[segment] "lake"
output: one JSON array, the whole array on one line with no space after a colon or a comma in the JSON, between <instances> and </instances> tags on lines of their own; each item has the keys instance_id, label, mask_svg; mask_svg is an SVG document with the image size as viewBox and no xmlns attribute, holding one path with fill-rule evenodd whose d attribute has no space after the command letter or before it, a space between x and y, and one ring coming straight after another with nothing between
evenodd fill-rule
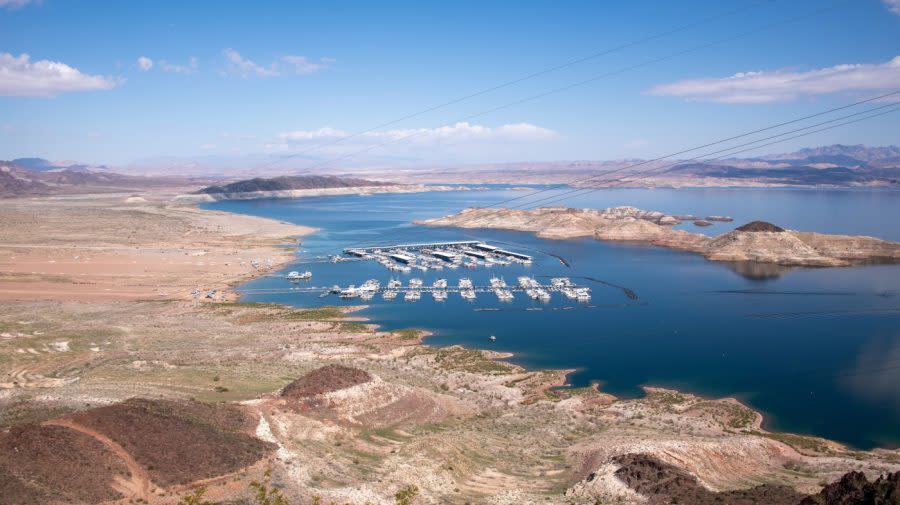
<instances>
[{"instance_id":1,"label":"lake","mask_svg":"<svg viewBox=\"0 0 900 505\"><path fill-rule=\"evenodd\" d=\"M468 206L484 206L526 194L498 185L488 190L234 201L203 204L206 208L267 217L317 227L321 231L305 237L296 263L279 272L311 270L313 286L360 284L367 279L389 280L392 274L374 262L327 263L314 259L340 252L344 247L389 241L394 243L479 239L535 256L533 265L417 272L399 278L420 277L428 284L443 276L454 286L459 277L471 277L476 284L486 284L492 275L502 275L511 285L519 275L566 276L594 291L590 304L576 304L556 293L548 304L533 301L520 293L512 303L500 303L492 293L479 293L477 301L468 303L452 292L447 302L435 302L426 294L417 302L372 300L363 314L387 329L424 328L434 333L426 342L436 345L458 345L512 352L512 361L530 368L575 368L570 380L576 387L598 382L603 390L621 397L639 397L642 385L669 387L710 397L734 396L766 415L766 429L824 436L860 448L900 446L900 264L826 269L792 269L774 273L747 265L710 262L698 255L657 248L583 239L566 241L539 240L529 233L486 230L461 230L415 226L411 221L454 213ZM739 189L607 189L564 201L567 206L602 208L624 204L673 214L730 215L736 221L700 228L684 222L680 228L707 234L720 234L751 220L760 219L795 230L868 235L900 241L900 192L862 190ZM361 301L286 291L292 285L280 276L262 277L243 286L245 300L282 303L300 307L357 304ZM632 289L638 298L627 297L623 288ZM566 190L551 188L542 197Z\"/></svg>"}]
</instances>

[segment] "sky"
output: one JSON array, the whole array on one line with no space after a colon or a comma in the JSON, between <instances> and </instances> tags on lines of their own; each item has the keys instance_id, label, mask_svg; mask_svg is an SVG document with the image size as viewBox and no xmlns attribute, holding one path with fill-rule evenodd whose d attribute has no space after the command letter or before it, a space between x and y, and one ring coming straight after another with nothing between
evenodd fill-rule
<instances>
[{"instance_id":1,"label":"sky","mask_svg":"<svg viewBox=\"0 0 900 505\"><path fill-rule=\"evenodd\" d=\"M292 164L319 167L640 158L652 157L900 89L900 0L758 0L585 2L398 2L143 2L36 0L0 0L0 159L34 157L118 166L148 166L170 160L247 164L290 155ZM900 112L768 148L771 153L834 143L879 145L900 144Z\"/></svg>"}]
</instances>

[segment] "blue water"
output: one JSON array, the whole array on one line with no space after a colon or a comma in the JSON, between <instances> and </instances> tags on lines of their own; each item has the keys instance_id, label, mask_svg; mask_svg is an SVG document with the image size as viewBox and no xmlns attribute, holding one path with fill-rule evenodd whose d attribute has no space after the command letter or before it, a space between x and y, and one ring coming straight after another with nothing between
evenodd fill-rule
<instances>
[{"instance_id":1,"label":"blue water","mask_svg":"<svg viewBox=\"0 0 900 505\"><path fill-rule=\"evenodd\" d=\"M371 277L386 282L391 274L373 262L340 263L307 263L311 258L340 252L344 247L369 243L449 240L479 238L536 256L533 265L474 270L462 269L411 273L427 282L443 276L453 285L464 275L483 285L491 275L503 275L511 284L523 272L538 277L564 275L594 290L590 305L575 304L557 294L548 305L518 295L513 303L500 303L491 293L481 293L473 304L452 293L448 302L434 302L427 294L418 302L373 300L364 315L387 328L427 328L435 334L428 342L437 345L459 344L515 353L513 361L531 368L574 368L571 383L577 386L599 381L603 390L622 397L640 396L642 385L671 387L712 397L734 396L763 412L769 429L824 436L861 448L900 446L900 266L880 265L848 268L769 271L708 261L697 255L658 248L588 240L554 241L537 239L529 233L431 228L412 225L412 220L454 213L468 206L484 206L524 194L498 187L493 190L220 202L205 207L268 217L321 228L305 238L297 262L284 270L312 270L314 286L358 284ZM751 219L763 219L791 229L865 235L900 241L900 192L843 190L661 189L612 189L564 202L571 206L600 208L627 204L674 214L731 215L736 221L700 229L686 222L680 227L707 234L720 234ZM270 277L248 282L244 299L307 306L361 303L297 292L252 293L253 289L285 289L292 286L282 278ZM633 289L638 299L629 298L621 288ZM565 258L571 266L565 267L556 256Z\"/></svg>"}]
</instances>

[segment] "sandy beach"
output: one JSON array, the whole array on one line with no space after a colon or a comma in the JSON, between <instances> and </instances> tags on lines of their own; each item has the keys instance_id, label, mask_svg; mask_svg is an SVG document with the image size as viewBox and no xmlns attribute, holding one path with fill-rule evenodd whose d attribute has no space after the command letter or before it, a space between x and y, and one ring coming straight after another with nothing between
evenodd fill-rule
<instances>
[{"instance_id":1,"label":"sandy beach","mask_svg":"<svg viewBox=\"0 0 900 505\"><path fill-rule=\"evenodd\" d=\"M213 289L233 300L232 286L293 260L298 239L314 229L266 219L200 210L188 203L176 203L178 192L134 196L118 194L18 199L1 201L0 232L4 239L0 246L0 300L58 300L187 299L196 288L205 293Z\"/></svg>"}]
</instances>

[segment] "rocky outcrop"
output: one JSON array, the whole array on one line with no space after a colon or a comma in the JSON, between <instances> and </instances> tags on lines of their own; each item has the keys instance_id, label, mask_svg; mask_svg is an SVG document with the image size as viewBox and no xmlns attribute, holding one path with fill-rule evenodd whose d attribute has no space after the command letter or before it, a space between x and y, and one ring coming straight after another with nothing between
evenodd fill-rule
<instances>
[{"instance_id":1,"label":"rocky outcrop","mask_svg":"<svg viewBox=\"0 0 900 505\"><path fill-rule=\"evenodd\" d=\"M305 398L340 390L366 383L372 380L372 376L367 371L341 365L332 364L314 370L284 387L281 394L285 398Z\"/></svg>"},{"instance_id":2,"label":"rocky outcrop","mask_svg":"<svg viewBox=\"0 0 900 505\"><path fill-rule=\"evenodd\" d=\"M736 231L749 232L784 232L784 229L773 224L763 221L753 221L744 225L743 225L736 228Z\"/></svg>"},{"instance_id":3,"label":"rocky outcrop","mask_svg":"<svg viewBox=\"0 0 900 505\"><path fill-rule=\"evenodd\" d=\"M378 185L367 185L357 186L343 185L319 188L227 191L213 189L208 191L202 191L177 195L176 200L183 202L210 202L226 200L245 200L279 198L298 198L322 196L361 195L369 195L383 193L412 193L434 191L444 191L467 190L467 187L455 186L392 184L374 183ZM254 186L241 186L246 189Z\"/></svg>"},{"instance_id":4,"label":"rocky outcrop","mask_svg":"<svg viewBox=\"0 0 900 505\"><path fill-rule=\"evenodd\" d=\"M426 225L471 228L488 228L535 232L539 237L553 239L593 237L599 240L636 242L698 253L711 260L740 263L749 262L787 266L805 266L828 267L870 263L900 263L900 244L871 237L835 235L786 230L773 224L761 221L754 221L715 237L674 229L668 225L681 220L660 212L647 211L633 207L617 207L600 210L554 207L528 210L496 209L467 209L456 215L425 221Z\"/></svg>"},{"instance_id":5,"label":"rocky outcrop","mask_svg":"<svg viewBox=\"0 0 900 505\"><path fill-rule=\"evenodd\" d=\"M825 486L819 494L808 497L802 500L799 505L891 505L900 503L900 472L896 472L883 476L879 476L874 482L870 482L862 472L855 471L846 474L838 481Z\"/></svg>"},{"instance_id":6,"label":"rocky outcrop","mask_svg":"<svg viewBox=\"0 0 900 505\"><path fill-rule=\"evenodd\" d=\"M763 485L741 490L718 492L708 490L691 474L681 469L644 454L626 454L615 459L615 464L620 465L613 475L646 499L647 504L659 504L682 503L694 505L709 505L726 503L732 505L748 505L764 503L768 505L794 505L804 497L788 486Z\"/></svg>"},{"instance_id":7,"label":"rocky outcrop","mask_svg":"<svg viewBox=\"0 0 900 505\"><path fill-rule=\"evenodd\" d=\"M230 184L209 186L198 191L196 193L211 194L244 193L272 191L282 191L312 189L356 187L372 187L389 185L385 183L353 178L342 178L331 176L286 176L271 178L256 178L239 181Z\"/></svg>"}]
</instances>

